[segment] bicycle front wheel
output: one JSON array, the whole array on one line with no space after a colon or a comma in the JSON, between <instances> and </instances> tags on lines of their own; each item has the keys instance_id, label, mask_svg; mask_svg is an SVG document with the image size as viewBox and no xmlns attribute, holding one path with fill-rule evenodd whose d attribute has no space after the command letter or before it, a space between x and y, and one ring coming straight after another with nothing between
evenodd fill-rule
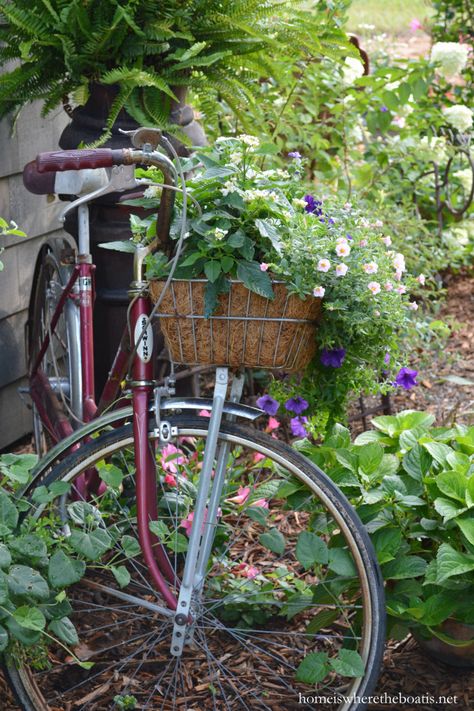
<instances>
[{"instance_id":1,"label":"bicycle front wheel","mask_svg":"<svg viewBox=\"0 0 474 711\"><path fill-rule=\"evenodd\" d=\"M72 651L79 659L95 663L89 671L77 666L63 646L51 647L42 665L35 654L26 650L21 664L11 656L7 664L10 679L25 710L73 708L104 710L127 708L156 710L257 709L272 711L294 708L360 710L366 707L364 699L373 689L378 676L384 644L383 585L367 533L344 496L322 471L292 448L255 429L223 423L218 442L228 447L229 456L211 554L203 584L193 592L192 616L182 657L174 657L170 651L173 620L154 588L138 547L134 483L134 442L130 424L99 437L66 458L49 473L42 486L68 481L71 490L52 503L65 537L63 545L87 563L83 579L69 589L70 616L78 636ZM162 543L178 581L186 558L196 491L209 420L181 416L169 419L176 435L173 444L157 445L150 429L150 445L155 449L159 521L150 524ZM106 484L89 502L80 501L74 482L89 469L95 468ZM31 516L52 516L51 504L34 504L39 497L31 490ZM172 584L177 595L179 583Z\"/></svg>"}]
</instances>

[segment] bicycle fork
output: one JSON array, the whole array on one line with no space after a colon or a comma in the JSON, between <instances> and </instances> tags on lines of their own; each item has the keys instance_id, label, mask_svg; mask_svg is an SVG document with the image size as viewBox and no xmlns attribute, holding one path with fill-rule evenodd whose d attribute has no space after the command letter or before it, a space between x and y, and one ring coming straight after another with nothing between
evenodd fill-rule
<instances>
[{"instance_id":1,"label":"bicycle fork","mask_svg":"<svg viewBox=\"0 0 474 711\"><path fill-rule=\"evenodd\" d=\"M221 424L228 383L228 368L217 368L213 402L198 489L195 503L194 514L184 569L179 594L171 644L171 655L181 656L184 645L193 639L193 612L192 608L193 594L199 596L203 585L220 514L219 504L225 482L225 478L230 449L229 443L218 444L218 436ZM243 374L234 377L231 393L231 401L238 402L241 397L244 380ZM213 478L213 465L216 460L216 464Z\"/></svg>"}]
</instances>

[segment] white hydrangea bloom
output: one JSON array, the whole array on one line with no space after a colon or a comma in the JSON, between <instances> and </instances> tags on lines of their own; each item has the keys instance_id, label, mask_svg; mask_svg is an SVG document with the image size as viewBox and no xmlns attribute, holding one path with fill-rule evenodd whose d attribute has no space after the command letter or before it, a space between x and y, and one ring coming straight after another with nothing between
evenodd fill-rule
<instances>
[{"instance_id":1,"label":"white hydrangea bloom","mask_svg":"<svg viewBox=\"0 0 474 711\"><path fill-rule=\"evenodd\" d=\"M446 163L449 157L446 138L442 136L438 137L430 137L424 136L419 140L418 149L427 161L433 160L439 164Z\"/></svg>"},{"instance_id":2,"label":"white hydrangea bloom","mask_svg":"<svg viewBox=\"0 0 474 711\"><path fill-rule=\"evenodd\" d=\"M456 171L453 175L454 178L458 180L461 184L466 194L469 194L472 188L473 176L471 168L467 168L462 170Z\"/></svg>"},{"instance_id":3,"label":"white hydrangea bloom","mask_svg":"<svg viewBox=\"0 0 474 711\"><path fill-rule=\"evenodd\" d=\"M445 108L442 110L446 120L452 127L461 132L471 131L473 118L473 113L471 109L464 105L455 105L450 107Z\"/></svg>"},{"instance_id":4,"label":"white hydrangea bloom","mask_svg":"<svg viewBox=\"0 0 474 711\"><path fill-rule=\"evenodd\" d=\"M448 79L460 73L467 65L469 49L467 45L454 42L439 42L434 44L431 50L431 61L435 63L439 64L439 73L443 76Z\"/></svg>"},{"instance_id":5,"label":"white hydrangea bloom","mask_svg":"<svg viewBox=\"0 0 474 711\"><path fill-rule=\"evenodd\" d=\"M359 60L355 58L351 57L347 57L344 64L342 68L342 82L344 86L350 86L359 78L364 75L364 67L363 63Z\"/></svg>"}]
</instances>

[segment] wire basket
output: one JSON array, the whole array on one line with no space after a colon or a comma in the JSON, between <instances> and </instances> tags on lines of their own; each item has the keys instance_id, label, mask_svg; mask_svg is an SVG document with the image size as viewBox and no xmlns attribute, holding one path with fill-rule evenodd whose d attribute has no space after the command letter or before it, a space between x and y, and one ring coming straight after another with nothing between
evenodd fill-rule
<instances>
[{"instance_id":1,"label":"wire basket","mask_svg":"<svg viewBox=\"0 0 474 711\"><path fill-rule=\"evenodd\" d=\"M210 318L204 317L205 279L190 280L172 280L160 306L161 327L171 359L176 363L189 365L202 364L236 367L240 366L290 371L296 371L305 368L315 354L317 325L321 312L321 301L310 297L304 301L296 295L289 294L283 282L272 282L275 296L273 300L260 296L249 290L240 281L232 280L228 294L220 294L218 308ZM150 287L152 298L156 302L162 293L165 282L152 280Z\"/></svg>"}]
</instances>

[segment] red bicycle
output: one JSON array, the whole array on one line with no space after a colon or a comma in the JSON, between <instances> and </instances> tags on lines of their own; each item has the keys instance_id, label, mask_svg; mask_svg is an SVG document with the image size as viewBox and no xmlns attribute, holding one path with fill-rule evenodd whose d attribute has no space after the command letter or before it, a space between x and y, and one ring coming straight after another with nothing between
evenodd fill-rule
<instances>
[{"instance_id":1,"label":"red bicycle","mask_svg":"<svg viewBox=\"0 0 474 711\"><path fill-rule=\"evenodd\" d=\"M75 657L95 663L91 670L75 665L62 644L49 653L47 668L36 665L31 656L7 658L7 672L24 710L67 709L288 709L309 698L307 708L363 709L377 679L384 642L383 583L366 530L337 486L311 460L251 424L264 413L240 402L244 379L243 372L230 373L225 363L217 368L213 398L176 398L173 371L163 384L155 380L152 318L160 313L160 298L153 306L143 268L144 257L157 248L171 218L174 194L181 194L181 229L162 296L170 286L186 232L187 189L177 155L160 131L140 128L132 135L133 149L64 151L40 155L26 171L25 183L36 191L49 192L88 180L90 188L65 209L77 208L79 231L78 254L69 240L45 248L39 267L30 336L30 390L35 409L35 436L41 449L55 442L39 463L24 496L31 502L25 518L55 523L66 545L72 548L84 572L69 591L69 618L77 633L73 645ZM88 202L104 192L120 192L138 185L132 168L139 163L159 167L163 177L157 236L150 245L136 244L127 326L104 390L96 405L93 375L93 339L94 267L89 251Z\"/></svg>"}]
</instances>

